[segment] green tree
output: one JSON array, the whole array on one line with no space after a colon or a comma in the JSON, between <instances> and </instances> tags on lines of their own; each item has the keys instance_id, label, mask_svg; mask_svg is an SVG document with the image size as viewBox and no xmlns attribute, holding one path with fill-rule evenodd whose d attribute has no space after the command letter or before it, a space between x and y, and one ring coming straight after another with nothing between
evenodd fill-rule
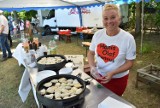
<instances>
[{"instance_id":1,"label":"green tree","mask_svg":"<svg viewBox=\"0 0 160 108\"><path fill-rule=\"evenodd\" d=\"M25 10L22 11L17 13L19 18L25 20L27 19L26 14L25 16L26 12Z\"/></svg>"},{"instance_id":2,"label":"green tree","mask_svg":"<svg viewBox=\"0 0 160 108\"><path fill-rule=\"evenodd\" d=\"M31 11L26 11L25 15L27 20L30 20L31 22L31 18L34 17L35 19L37 12L36 10L29 10Z\"/></svg>"}]
</instances>

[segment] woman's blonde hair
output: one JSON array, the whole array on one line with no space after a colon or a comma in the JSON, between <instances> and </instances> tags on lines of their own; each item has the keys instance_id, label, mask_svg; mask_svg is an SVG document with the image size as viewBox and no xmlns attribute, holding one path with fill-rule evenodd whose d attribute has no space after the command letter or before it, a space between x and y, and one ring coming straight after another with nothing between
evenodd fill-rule
<instances>
[{"instance_id":1,"label":"woman's blonde hair","mask_svg":"<svg viewBox=\"0 0 160 108\"><path fill-rule=\"evenodd\" d=\"M121 14L119 8L118 9L117 5L113 4L106 4L105 6L104 4L103 11L103 12L107 10L112 10L112 9L117 11L120 18L121 16Z\"/></svg>"}]
</instances>

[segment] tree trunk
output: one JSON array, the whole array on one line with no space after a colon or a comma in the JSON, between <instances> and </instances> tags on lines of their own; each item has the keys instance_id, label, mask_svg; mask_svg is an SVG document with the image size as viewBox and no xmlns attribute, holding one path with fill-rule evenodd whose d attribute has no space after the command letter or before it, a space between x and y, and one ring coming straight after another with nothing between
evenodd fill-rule
<instances>
[{"instance_id":1,"label":"tree trunk","mask_svg":"<svg viewBox=\"0 0 160 108\"><path fill-rule=\"evenodd\" d=\"M136 19L135 32L136 36L140 34L141 32L141 7L140 3L136 3Z\"/></svg>"},{"instance_id":2,"label":"tree trunk","mask_svg":"<svg viewBox=\"0 0 160 108\"><path fill-rule=\"evenodd\" d=\"M13 11L13 15L14 19L16 22L17 24L18 15L17 17L17 12L15 11Z\"/></svg>"},{"instance_id":3,"label":"tree trunk","mask_svg":"<svg viewBox=\"0 0 160 108\"><path fill-rule=\"evenodd\" d=\"M133 12L133 18L135 22L136 16L136 12L135 8L136 10L135 6L136 8L136 3L134 3L134 8L132 9L135 9L131 12ZM135 23L135 25L136 25L136 24ZM135 26L134 25L134 27L135 27Z\"/></svg>"}]
</instances>

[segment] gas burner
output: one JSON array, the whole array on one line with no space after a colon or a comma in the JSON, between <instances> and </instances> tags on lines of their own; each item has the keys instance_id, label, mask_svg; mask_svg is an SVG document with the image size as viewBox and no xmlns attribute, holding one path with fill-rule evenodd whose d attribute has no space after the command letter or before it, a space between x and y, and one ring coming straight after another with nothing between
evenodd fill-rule
<instances>
[{"instance_id":1,"label":"gas burner","mask_svg":"<svg viewBox=\"0 0 160 108\"><path fill-rule=\"evenodd\" d=\"M77 99L71 102L63 103L63 106L62 104L59 106L46 107L45 105L42 105L42 108L81 108L84 101L84 98L79 99L77 101Z\"/></svg>"}]
</instances>

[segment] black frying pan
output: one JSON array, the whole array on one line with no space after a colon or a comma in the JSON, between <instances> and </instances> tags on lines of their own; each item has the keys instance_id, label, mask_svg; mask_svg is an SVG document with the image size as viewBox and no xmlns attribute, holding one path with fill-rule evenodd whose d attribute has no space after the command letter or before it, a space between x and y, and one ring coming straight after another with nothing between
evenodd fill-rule
<instances>
[{"instance_id":1,"label":"black frying pan","mask_svg":"<svg viewBox=\"0 0 160 108\"><path fill-rule=\"evenodd\" d=\"M47 78L40 81L37 86L36 89L37 96L40 103L48 107L49 108L64 108L61 106L65 106L69 104L67 103L76 103L78 101L82 101L82 99L84 99L85 94L84 92L86 88L87 82L84 81L80 78L76 76L65 74L60 74L62 75L57 75L51 76ZM51 99L45 97L40 94L40 90L46 87L43 86L43 85L48 82L52 80L53 79L57 79L62 78L62 77L67 79L71 79L70 78L74 80L75 79L79 80L78 81L82 86L81 88L83 89L82 92L74 97L69 98L67 99L63 99L59 100Z\"/></svg>"},{"instance_id":2,"label":"black frying pan","mask_svg":"<svg viewBox=\"0 0 160 108\"><path fill-rule=\"evenodd\" d=\"M39 71L46 70L52 70L56 72L57 72L62 68L64 67L67 62L66 58L64 57L66 56L60 55L43 55L45 56L41 56L37 58L37 66ZM38 61L44 57L61 57L61 58L65 60L61 62L60 63L52 64L39 64Z\"/></svg>"}]
</instances>

